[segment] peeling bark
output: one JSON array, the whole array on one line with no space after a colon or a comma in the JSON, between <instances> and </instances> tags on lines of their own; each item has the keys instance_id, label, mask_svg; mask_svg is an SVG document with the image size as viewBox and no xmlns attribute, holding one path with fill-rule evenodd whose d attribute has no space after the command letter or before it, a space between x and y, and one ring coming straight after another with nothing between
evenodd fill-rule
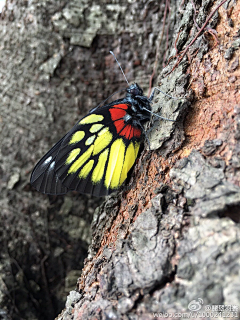
<instances>
[{"instance_id":1,"label":"peeling bark","mask_svg":"<svg viewBox=\"0 0 240 320\"><path fill-rule=\"evenodd\" d=\"M52 319L62 308L66 299L66 307L56 319L145 319L164 318L160 313L190 312L200 305L202 312L207 305L227 305L238 306L240 285L239 266L240 167L239 162L239 55L240 39L238 22L240 11L239 2L228 1L215 13L204 31L191 46L179 65L173 70L177 57L163 69L164 60L179 53L187 47L212 11L220 2L211 1L168 2L160 4L156 1L121 2L111 3L67 1L11 1L1 13L0 29L2 42L0 59L2 132L0 169L1 189L1 255L0 306L3 319ZM31 169L39 158L82 116L113 92L126 86L117 65L108 53L109 49L114 50L130 82L135 81L146 91L150 77L161 85L161 90L181 99L174 100L158 94L152 110L177 122L154 121L149 125L148 140L126 187L110 197L95 211L92 224L92 240L90 234L90 225L94 210L102 201L75 194L50 199L33 191L28 182ZM79 275L77 288L69 293ZM83 270L83 261L90 243Z\"/></svg>"}]
</instances>

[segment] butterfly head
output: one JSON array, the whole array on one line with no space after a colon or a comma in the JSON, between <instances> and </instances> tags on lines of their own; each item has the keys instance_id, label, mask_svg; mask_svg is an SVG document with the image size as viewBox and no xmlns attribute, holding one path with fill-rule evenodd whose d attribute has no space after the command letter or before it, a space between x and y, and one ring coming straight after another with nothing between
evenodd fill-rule
<instances>
[{"instance_id":1,"label":"butterfly head","mask_svg":"<svg viewBox=\"0 0 240 320\"><path fill-rule=\"evenodd\" d=\"M127 92L127 96L130 95L132 97L139 96L143 96L143 91L137 83L133 83L135 84L131 84L126 90Z\"/></svg>"}]
</instances>

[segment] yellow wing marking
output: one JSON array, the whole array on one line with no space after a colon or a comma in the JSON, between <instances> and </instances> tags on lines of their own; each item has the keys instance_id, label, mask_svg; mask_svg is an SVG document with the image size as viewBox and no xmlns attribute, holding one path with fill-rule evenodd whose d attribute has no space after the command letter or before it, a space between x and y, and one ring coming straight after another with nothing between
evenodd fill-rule
<instances>
[{"instance_id":1,"label":"yellow wing marking","mask_svg":"<svg viewBox=\"0 0 240 320\"><path fill-rule=\"evenodd\" d=\"M95 114L90 114L92 115L87 116L81 120L80 120L79 124L89 124L101 121L104 119L104 116Z\"/></svg>"},{"instance_id":2,"label":"yellow wing marking","mask_svg":"<svg viewBox=\"0 0 240 320\"><path fill-rule=\"evenodd\" d=\"M97 165L96 166L93 171L92 176L92 182L95 183L99 183L103 177L105 169L105 165L108 158L109 148L107 148L100 154Z\"/></svg>"},{"instance_id":3,"label":"yellow wing marking","mask_svg":"<svg viewBox=\"0 0 240 320\"><path fill-rule=\"evenodd\" d=\"M131 142L127 149L124 160L124 164L123 165L121 174L120 179L120 185L126 180L127 176L128 173L134 164L138 154L139 144L135 143L135 148L134 146L132 142Z\"/></svg>"},{"instance_id":4,"label":"yellow wing marking","mask_svg":"<svg viewBox=\"0 0 240 320\"><path fill-rule=\"evenodd\" d=\"M110 133L109 128L103 128L98 134L98 136L94 143L94 146L93 155L95 155L99 153L106 147L107 147L112 140L113 136L111 132Z\"/></svg>"},{"instance_id":5,"label":"yellow wing marking","mask_svg":"<svg viewBox=\"0 0 240 320\"><path fill-rule=\"evenodd\" d=\"M90 172L94 164L94 160L89 160L91 161L88 161L86 165L82 168L79 174L79 178L83 178L85 179Z\"/></svg>"},{"instance_id":6,"label":"yellow wing marking","mask_svg":"<svg viewBox=\"0 0 240 320\"><path fill-rule=\"evenodd\" d=\"M69 143L70 144L74 144L81 141L84 137L85 136L85 132L83 131L79 131L75 132L72 136L72 137Z\"/></svg>"},{"instance_id":7,"label":"yellow wing marking","mask_svg":"<svg viewBox=\"0 0 240 320\"><path fill-rule=\"evenodd\" d=\"M112 187L111 188L113 189L118 187L119 186L122 169L124 160L125 149L125 145L122 139L118 139L113 142L110 151L109 159L106 172L105 183L106 188Z\"/></svg>"},{"instance_id":8,"label":"yellow wing marking","mask_svg":"<svg viewBox=\"0 0 240 320\"><path fill-rule=\"evenodd\" d=\"M97 132L103 127L103 124L93 124L90 129L89 131L92 133L96 133Z\"/></svg>"},{"instance_id":9,"label":"yellow wing marking","mask_svg":"<svg viewBox=\"0 0 240 320\"><path fill-rule=\"evenodd\" d=\"M82 150L79 148L75 148L77 149L74 149L70 152L66 161L66 164L71 164L75 159L80 152Z\"/></svg>"},{"instance_id":10,"label":"yellow wing marking","mask_svg":"<svg viewBox=\"0 0 240 320\"><path fill-rule=\"evenodd\" d=\"M81 168L86 161L91 157L93 149L93 145L91 145L87 150L87 151L82 154L71 166L68 171L69 174L74 173Z\"/></svg>"},{"instance_id":11,"label":"yellow wing marking","mask_svg":"<svg viewBox=\"0 0 240 320\"><path fill-rule=\"evenodd\" d=\"M96 136L97 135L92 135L94 136L91 136L86 140L85 145L87 146L92 144Z\"/></svg>"}]
</instances>

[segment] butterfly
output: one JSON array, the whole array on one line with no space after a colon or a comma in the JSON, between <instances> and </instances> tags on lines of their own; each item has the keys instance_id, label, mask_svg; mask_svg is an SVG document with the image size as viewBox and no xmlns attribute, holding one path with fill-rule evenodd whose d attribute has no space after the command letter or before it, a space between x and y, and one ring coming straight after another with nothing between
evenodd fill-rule
<instances>
[{"instance_id":1,"label":"butterfly","mask_svg":"<svg viewBox=\"0 0 240 320\"><path fill-rule=\"evenodd\" d=\"M150 98L144 96L141 88L136 82L127 88L125 97L114 101L103 106L94 108L73 127L61 140L57 142L37 164L34 169L31 175L30 181L33 187L38 191L45 194L54 195L64 194L71 190L95 196L105 196L117 190L126 180L129 172L133 166L138 156L140 145L144 137L144 123L150 120L151 114L151 103L154 96L154 90ZM118 61L114 56L128 84L129 84Z\"/></svg>"}]
</instances>

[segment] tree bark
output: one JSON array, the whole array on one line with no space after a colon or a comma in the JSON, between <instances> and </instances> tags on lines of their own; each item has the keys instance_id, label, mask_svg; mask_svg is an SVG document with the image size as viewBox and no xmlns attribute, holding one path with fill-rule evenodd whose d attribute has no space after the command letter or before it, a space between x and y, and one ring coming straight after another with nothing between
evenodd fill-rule
<instances>
[{"instance_id":1,"label":"tree bark","mask_svg":"<svg viewBox=\"0 0 240 320\"><path fill-rule=\"evenodd\" d=\"M240 211L239 120L239 55L240 39L238 20L240 9L239 2L227 1L207 20L222 1L163 2L149 1L104 3L69 1L23 1L13 1L1 12L1 101L2 136L1 147L1 247L1 262L0 305L4 319L51 319L62 309L73 280L79 276L77 288L68 294L65 310L56 319L143 319L166 318L172 313L181 313L206 312L213 306L233 306L228 319L236 319L240 285L239 270L239 215ZM150 77L155 85L161 84L161 90L180 99L176 100L159 94L154 101L153 111L176 121L154 121L150 124L143 150L126 187L110 197L95 211L92 226L93 233L91 241L90 225L94 210L102 201L87 196L74 194L50 199L34 191L29 184L29 175L36 161L85 114L113 92L126 86L116 63L109 53L110 49L114 51L123 67L129 82L136 82L147 92ZM83 269L83 260L91 243ZM179 59L189 44L186 55ZM169 57L171 61L164 67Z\"/></svg>"}]
</instances>

